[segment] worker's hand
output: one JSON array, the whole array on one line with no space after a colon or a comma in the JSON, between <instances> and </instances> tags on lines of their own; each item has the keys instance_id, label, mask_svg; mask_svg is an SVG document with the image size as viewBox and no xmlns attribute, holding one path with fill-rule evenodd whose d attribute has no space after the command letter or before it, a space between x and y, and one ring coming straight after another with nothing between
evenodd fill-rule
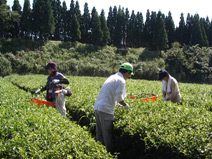
<instances>
[{"instance_id":1,"label":"worker's hand","mask_svg":"<svg viewBox=\"0 0 212 159\"><path fill-rule=\"evenodd\" d=\"M61 92L62 93L65 95L66 95L68 91L66 89L62 89Z\"/></svg>"},{"instance_id":2,"label":"worker's hand","mask_svg":"<svg viewBox=\"0 0 212 159\"><path fill-rule=\"evenodd\" d=\"M56 92L55 90L55 94L57 97L60 92L61 94L61 90L57 90Z\"/></svg>"},{"instance_id":3,"label":"worker's hand","mask_svg":"<svg viewBox=\"0 0 212 159\"><path fill-rule=\"evenodd\" d=\"M39 89L35 91L35 95L36 94L40 93L41 89Z\"/></svg>"},{"instance_id":4,"label":"worker's hand","mask_svg":"<svg viewBox=\"0 0 212 159\"><path fill-rule=\"evenodd\" d=\"M51 81L55 84L57 84L61 81L59 79L55 79Z\"/></svg>"},{"instance_id":5,"label":"worker's hand","mask_svg":"<svg viewBox=\"0 0 212 159\"><path fill-rule=\"evenodd\" d=\"M129 104L127 102L125 106L122 107L125 109L129 109Z\"/></svg>"}]
</instances>

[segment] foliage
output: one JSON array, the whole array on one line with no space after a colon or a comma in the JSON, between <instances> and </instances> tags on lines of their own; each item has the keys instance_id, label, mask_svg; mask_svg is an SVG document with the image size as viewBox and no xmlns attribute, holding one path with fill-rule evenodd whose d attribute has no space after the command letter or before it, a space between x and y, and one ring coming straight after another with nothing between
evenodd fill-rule
<instances>
[{"instance_id":1,"label":"foliage","mask_svg":"<svg viewBox=\"0 0 212 159\"><path fill-rule=\"evenodd\" d=\"M32 16L33 22L33 30L35 37L36 40L37 36L42 40L45 39L45 40L49 38L50 34L54 33L55 29L54 19L51 7L50 1L48 0L34 0L33 5Z\"/></svg>"},{"instance_id":2,"label":"foliage","mask_svg":"<svg viewBox=\"0 0 212 159\"><path fill-rule=\"evenodd\" d=\"M120 153L119 157L122 158L130 158L128 157L138 158L142 156L148 156L152 158L211 158L212 153L211 144L211 107L212 96L211 91L211 86L207 85L179 83L179 86L183 100L181 104L174 104L170 102L164 102L162 99L161 82L154 81L136 80L131 79L126 81L127 96L140 94L143 93L153 93L158 95L156 102L150 102L141 101L138 99L133 100L126 98L126 102L130 104L130 109L126 110L120 107L116 107L115 112L116 119L114 128L116 147L116 152ZM86 125L91 132L95 131L94 104L105 78L93 77L80 77L68 76L73 94L72 98L67 98L66 105L72 118L77 121L77 124ZM10 76L5 78L18 85L24 85L29 90L33 90L43 84L47 76L35 75L30 76ZM35 82L35 86L30 84ZM22 81L28 81L27 83Z\"/></svg>"},{"instance_id":3,"label":"foliage","mask_svg":"<svg viewBox=\"0 0 212 159\"><path fill-rule=\"evenodd\" d=\"M74 14L72 19L71 28L71 38L72 36L71 41L75 42L73 41L79 41L81 38L80 26L76 16L76 14Z\"/></svg>"},{"instance_id":4,"label":"foliage","mask_svg":"<svg viewBox=\"0 0 212 159\"><path fill-rule=\"evenodd\" d=\"M0 91L1 95L0 102L0 108L1 112L0 116L1 120L0 127L0 157L3 158L113 158L113 156L106 152L106 149L92 138L89 133L75 123L70 121L66 119L54 109L45 107L38 109L34 104L30 104L29 100L32 97L31 94L19 89L15 86L8 82L2 78L0 78Z\"/></svg>"},{"instance_id":5,"label":"foliage","mask_svg":"<svg viewBox=\"0 0 212 159\"><path fill-rule=\"evenodd\" d=\"M198 14L192 15L188 14L186 21L184 19L184 15L181 14L179 27L175 27L172 19L171 10L166 17L160 10L157 14L154 10L151 12L147 9L146 17L146 21L143 20L143 16L141 12L135 13L133 9L130 15L128 8L124 9L119 6L110 7L107 19L101 14L95 13L94 15L93 8L91 14L89 11L88 3L85 3L83 16L81 13L79 3L80 2L72 0L70 4L70 8L68 10L65 2L62 3L58 0L33 0L33 5L31 9L28 0L21 7L18 0L15 0L11 12L3 0L0 4L1 9L0 16L1 14L1 29L0 38L4 37L9 38L11 37L16 38L20 37L35 40L42 40L44 41L49 39L53 40L72 41L72 42L79 41L85 43L91 43L97 45L104 46L108 44L115 46L119 48L126 47L146 47L149 49L162 51L172 44L175 40L181 44L191 45L210 46L212 37L211 32L211 21L209 21L209 17L206 17L207 21L199 16ZM23 13L20 9L23 8Z\"/></svg>"},{"instance_id":6,"label":"foliage","mask_svg":"<svg viewBox=\"0 0 212 159\"><path fill-rule=\"evenodd\" d=\"M0 37L2 38L6 35L6 31L7 33L11 27L10 23L11 19L11 12L9 8L6 4L1 4L0 7L0 29L1 27L0 33Z\"/></svg>"},{"instance_id":7,"label":"foliage","mask_svg":"<svg viewBox=\"0 0 212 159\"><path fill-rule=\"evenodd\" d=\"M167 54L166 60L166 68L169 72L171 74L181 81L192 82L196 82L201 81L205 83L210 83L210 77L211 69L210 62L211 52L210 48L200 48L198 45L190 47L186 46L181 47L175 43L173 48L168 50L166 54Z\"/></svg>"},{"instance_id":8,"label":"foliage","mask_svg":"<svg viewBox=\"0 0 212 159\"><path fill-rule=\"evenodd\" d=\"M49 41L45 42L39 41L33 42L29 40L15 39L2 39L1 41L0 50L5 58L11 63L12 69L10 72L22 74L35 73L46 73L45 66L49 61L55 61L58 65L59 71L67 75L94 76L107 76L118 71L120 65L125 62L129 62L133 64L135 74L132 78L136 78L153 80L157 79L159 69L167 69L171 75L175 77L179 81L205 83L211 83L212 81L211 70L212 53L210 48L195 46L181 45L177 42L173 43L171 48L166 51L162 51L160 56L160 51L152 51L145 48L128 48L127 54L123 56L123 52L115 47L107 46L97 46L90 44L84 44L77 42L71 42Z\"/></svg>"},{"instance_id":9,"label":"foliage","mask_svg":"<svg viewBox=\"0 0 212 159\"><path fill-rule=\"evenodd\" d=\"M0 76L4 76L9 75L12 71L11 63L8 59L1 55L0 56Z\"/></svg>"}]
</instances>

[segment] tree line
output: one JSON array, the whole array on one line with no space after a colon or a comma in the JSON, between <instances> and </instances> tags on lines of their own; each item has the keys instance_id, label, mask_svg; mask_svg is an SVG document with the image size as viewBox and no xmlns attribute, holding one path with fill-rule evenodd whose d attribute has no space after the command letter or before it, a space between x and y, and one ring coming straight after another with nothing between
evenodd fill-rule
<instances>
[{"instance_id":1,"label":"tree line","mask_svg":"<svg viewBox=\"0 0 212 159\"><path fill-rule=\"evenodd\" d=\"M127 7L126 9L120 7L110 7L107 18L103 9L99 15L95 7L92 8L91 13L89 10L88 3L84 3L84 11L82 15L78 1L71 0L70 9L67 9L67 5L65 1L61 2L60 0L33 0L32 9L29 0L25 0L23 8L20 5L19 0L15 0L11 9L9 7L6 0L0 0L0 38L19 38L17 37L36 40L45 40L49 39L76 42L74 41L102 46L109 45L115 46L119 48L134 47L145 47L150 49L159 51L171 48L172 43L176 41L184 45L194 45L198 44L200 47L207 46L205 47L212 46L212 21L209 20L209 17L203 18L197 14L193 15L188 14L186 20L185 20L183 12L180 17L179 25L176 28L170 11L166 17L161 11L156 12L147 10L146 15L146 20L144 21L143 13L131 11L131 15Z\"/></svg>"}]
</instances>

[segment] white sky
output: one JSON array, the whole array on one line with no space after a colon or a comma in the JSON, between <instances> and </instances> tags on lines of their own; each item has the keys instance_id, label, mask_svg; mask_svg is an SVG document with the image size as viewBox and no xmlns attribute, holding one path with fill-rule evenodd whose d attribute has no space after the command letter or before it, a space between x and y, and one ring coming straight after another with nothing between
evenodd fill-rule
<instances>
[{"instance_id":1,"label":"white sky","mask_svg":"<svg viewBox=\"0 0 212 159\"><path fill-rule=\"evenodd\" d=\"M112 8L115 6L119 7L119 5L125 9L128 8L131 15L131 11L134 10L136 14L137 11L142 12L144 19L145 20L147 9L151 11L156 11L157 13L160 9L160 11L167 16L169 11L171 11L173 20L174 20L176 26L178 26L180 19L180 18L181 13L185 13L184 14L185 21L188 13L192 15L198 13L200 17L205 17L203 18L209 17L210 21L212 20L212 1L210 0L157 0L78 0L80 6L81 12L82 13L83 13L84 5L86 1L88 4L89 9L90 13L93 7L95 7L100 15L101 10L104 9L107 19L107 15L109 11L109 7L112 6ZM14 0L7 0L7 3L11 8ZM65 0L68 9L69 9L71 0ZM24 1L25 0L19 0L21 6L23 7ZM31 4L34 0L30 0ZM61 4L64 1L64 0L62 0L61 0Z\"/></svg>"}]
</instances>

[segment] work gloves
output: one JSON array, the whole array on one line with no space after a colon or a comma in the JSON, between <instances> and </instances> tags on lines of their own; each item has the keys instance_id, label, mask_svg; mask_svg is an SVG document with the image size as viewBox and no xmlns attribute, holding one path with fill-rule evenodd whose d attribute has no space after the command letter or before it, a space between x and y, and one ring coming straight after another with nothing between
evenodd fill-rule
<instances>
[{"instance_id":1,"label":"work gloves","mask_svg":"<svg viewBox=\"0 0 212 159\"><path fill-rule=\"evenodd\" d=\"M123 107L125 109L129 109L129 104L127 102L125 106L122 105L118 103L118 106Z\"/></svg>"},{"instance_id":2,"label":"work gloves","mask_svg":"<svg viewBox=\"0 0 212 159\"><path fill-rule=\"evenodd\" d=\"M39 89L35 91L35 95L36 94L40 93L41 89Z\"/></svg>"},{"instance_id":3,"label":"work gloves","mask_svg":"<svg viewBox=\"0 0 212 159\"><path fill-rule=\"evenodd\" d=\"M124 107L123 105L124 109L129 109L129 104L127 102L125 106Z\"/></svg>"},{"instance_id":4,"label":"work gloves","mask_svg":"<svg viewBox=\"0 0 212 159\"><path fill-rule=\"evenodd\" d=\"M55 84L61 83L60 82L60 80L59 79L55 79L51 81Z\"/></svg>"}]
</instances>

